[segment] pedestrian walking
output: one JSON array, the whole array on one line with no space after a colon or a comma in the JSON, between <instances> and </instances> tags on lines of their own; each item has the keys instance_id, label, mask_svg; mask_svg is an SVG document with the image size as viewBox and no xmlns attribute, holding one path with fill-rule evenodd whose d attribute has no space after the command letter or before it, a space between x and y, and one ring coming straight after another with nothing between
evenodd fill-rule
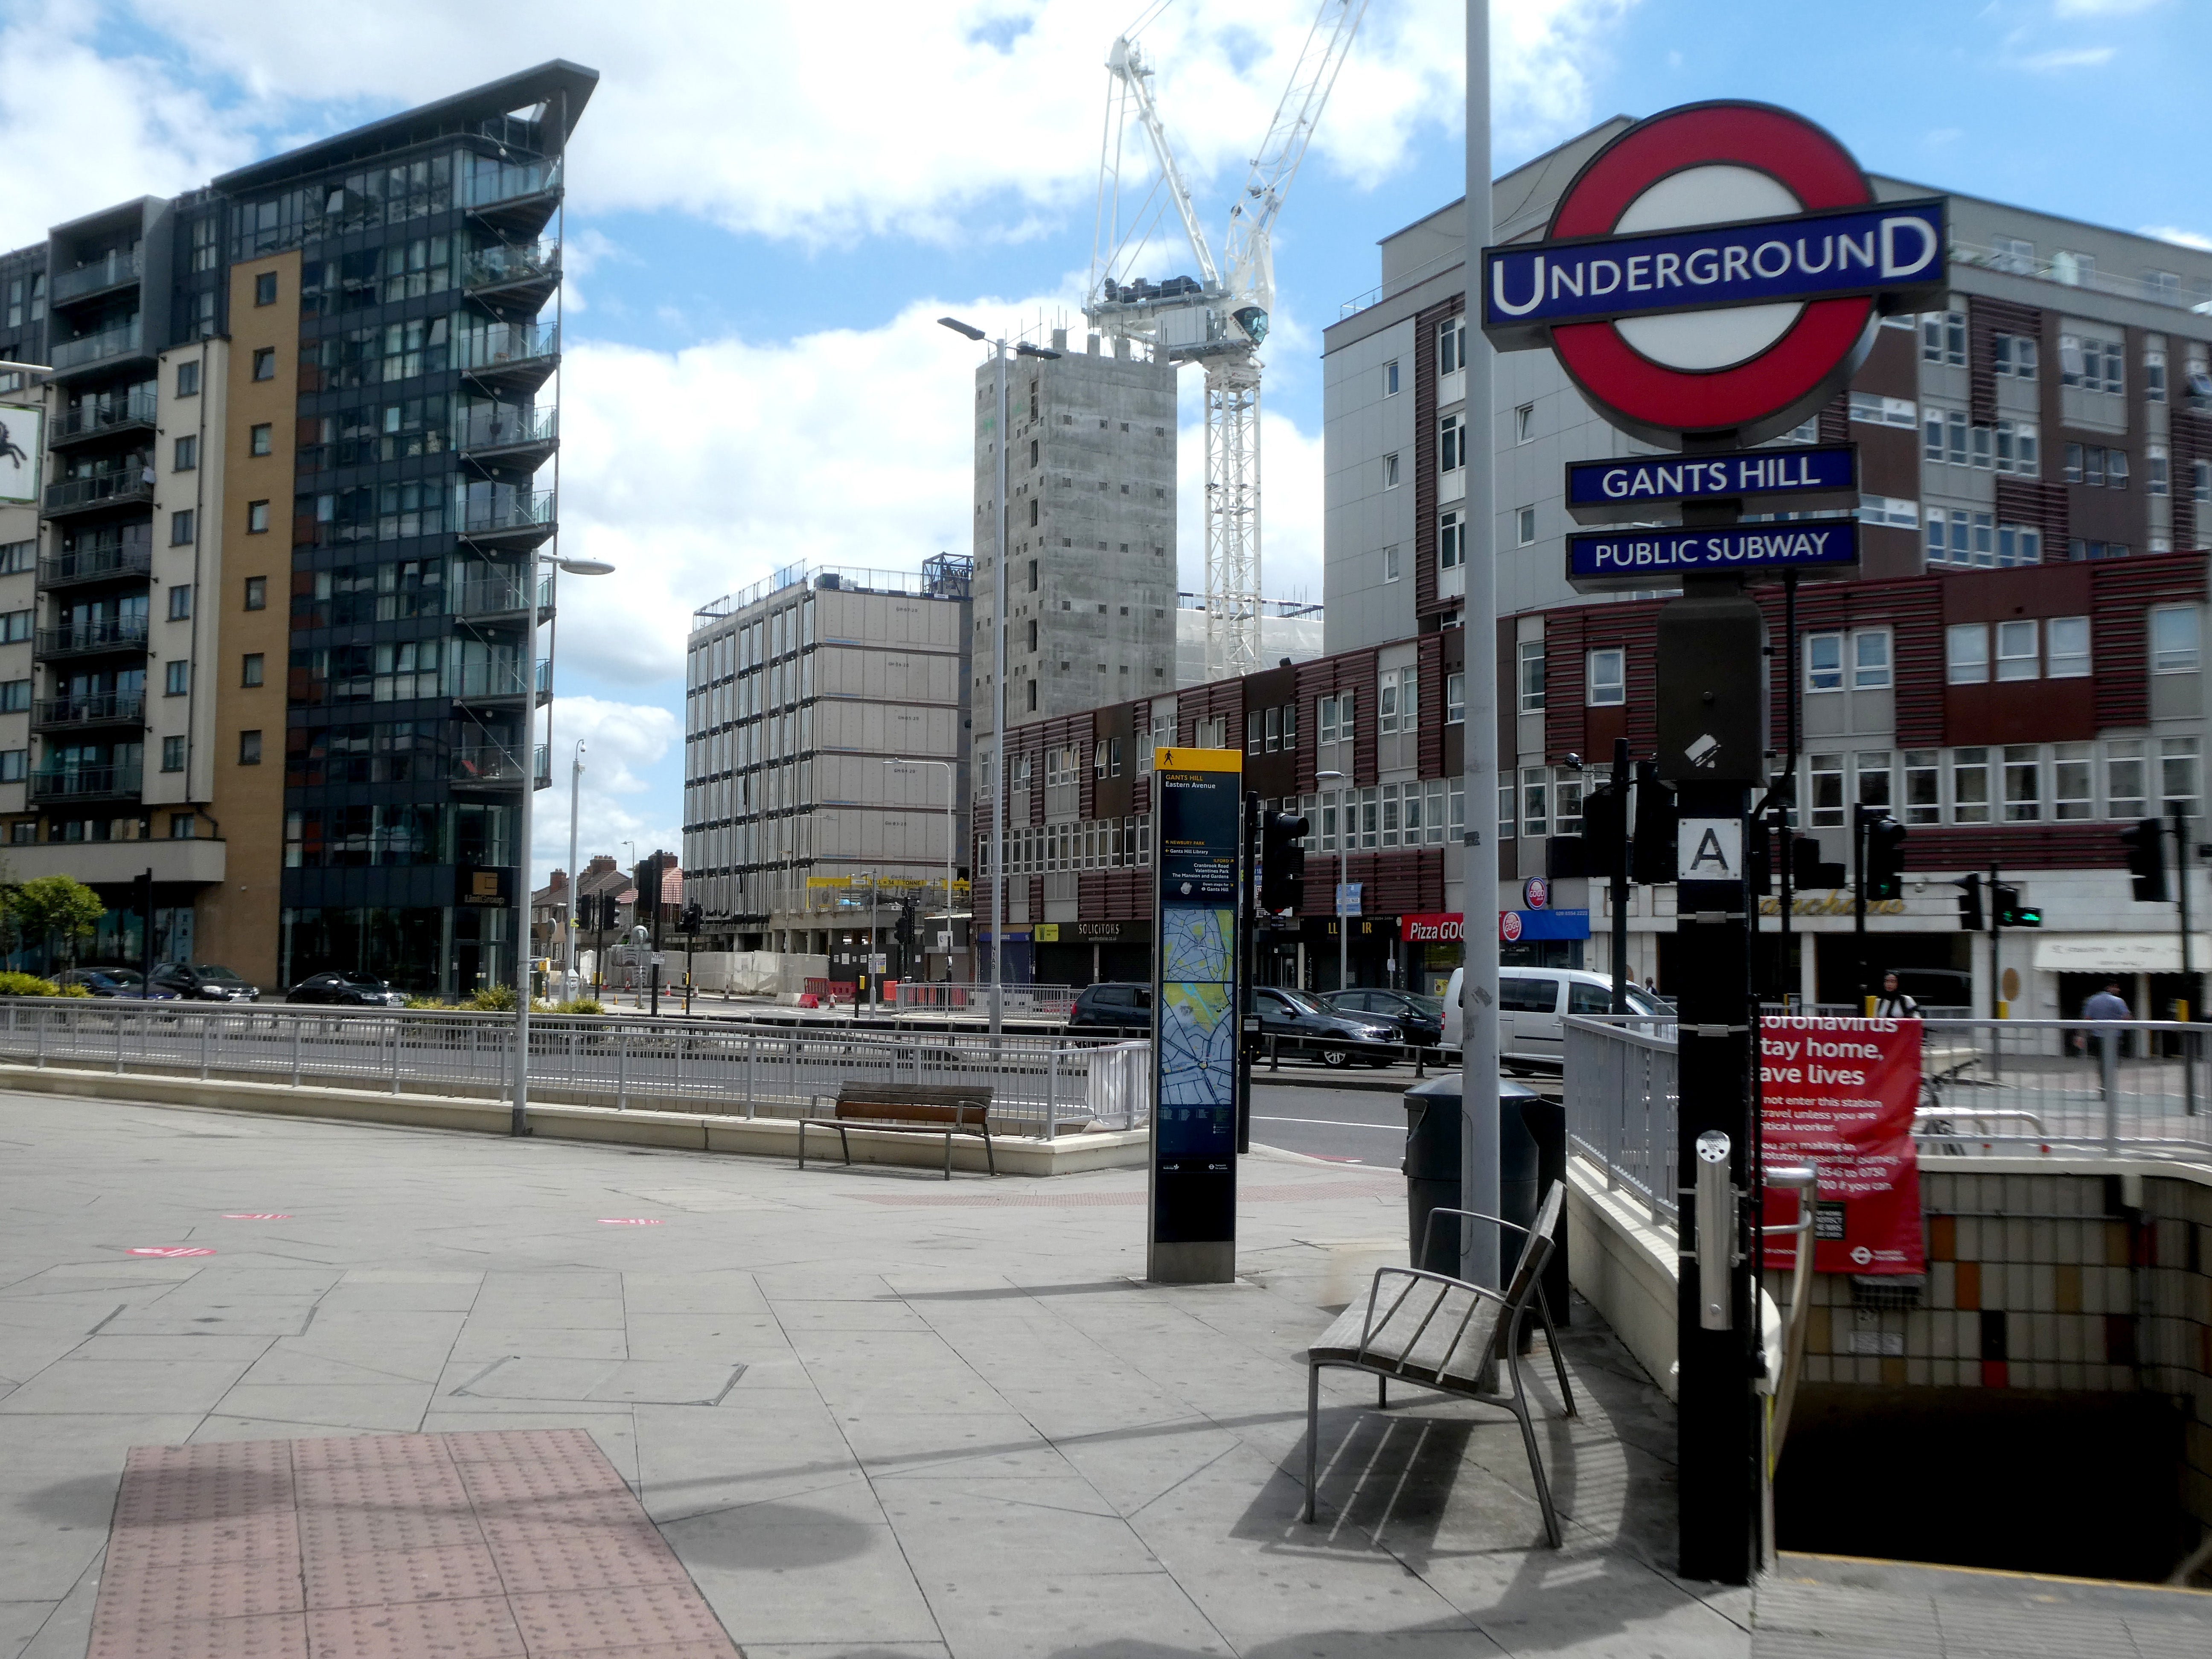
<instances>
[{"instance_id":1,"label":"pedestrian walking","mask_svg":"<svg viewBox=\"0 0 2212 1659\"><path fill-rule=\"evenodd\" d=\"M1917 1000L1901 990L1898 974L1893 969L1885 974L1882 995L1876 1000L1875 1017L1887 1018L1917 1018L1921 1017L1921 1009Z\"/></svg>"},{"instance_id":2,"label":"pedestrian walking","mask_svg":"<svg viewBox=\"0 0 2212 1659\"><path fill-rule=\"evenodd\" d=\"M2109 1101L2114 1085L2113 1080L2122 1035L2115 1023L2132 1018L2132 1011L2121 993L2120 984L2115 981L2086 1000L2081 1011L2085 1018L2104 1024L2106 1029L2095 1032L2096 1055L2103 1063L2105 1097ZM2082 1042L2086 1051L2090 1046L2091 1035L2085 1031Z\"/></svg>"}]
</instances>

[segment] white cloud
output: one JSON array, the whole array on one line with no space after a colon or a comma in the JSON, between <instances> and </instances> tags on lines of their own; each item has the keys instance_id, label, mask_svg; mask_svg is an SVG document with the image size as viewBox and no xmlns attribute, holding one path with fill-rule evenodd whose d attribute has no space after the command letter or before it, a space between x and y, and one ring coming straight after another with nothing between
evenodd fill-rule
<instances>
[{"instance_id":1,"label":"white cloud","mask_svg":"<svg viewBox=\"0 0 2212 1659\"><path fill-rule=\"evenodd\" d=\"M586 865L595 854L611 854L627 867L631 860L625 842L635 842L640 856L658 848L680 848L680 828L672 810L678 799L672 792L659 791L639 772L662 761L681 738L678 716L666 708L563 694L553 705L552 788L536 796L532 825L532 884L543 886L554 866L568 868L571 769L577 739L586 742L585 771L577 796L578 862Z\"/></svg>"},{"instance_id":2,"label":"white cloud","mask_svg":"<svg viewBox=\"0 0 2212 1659\"><path fill-rule=\"evenodd\" d=\"M2163 0L2055 0L2053 9L2057 15L2062 17L2128 15L2148 9L2163 3Z\"/></svg>"},{"instance_id":3,"label":"white cloud","mask_svg":"<svg viewBox=\"0 0 2212 1659\"><path fill-rule=\"evenodd\" d=\"M2111 60L2117 54L2117 47L2108 46L2049 50L2015 58L2013 62L2014 67L2041 73L2055 72L2071 69L2099 66Z\"/></svg>"},{"instance_id":4,"label":"white cloud","mask_svg":"<svg viewBox=\"0 0 2212 1659\"><path fill-rule=\"evenodd\" d=\"M2164 225L2146 225L2139 228L2138 234L2181 246L2207 252L2212 252L2212 235L2178 227Z\"/></svg>"}]
</instances>

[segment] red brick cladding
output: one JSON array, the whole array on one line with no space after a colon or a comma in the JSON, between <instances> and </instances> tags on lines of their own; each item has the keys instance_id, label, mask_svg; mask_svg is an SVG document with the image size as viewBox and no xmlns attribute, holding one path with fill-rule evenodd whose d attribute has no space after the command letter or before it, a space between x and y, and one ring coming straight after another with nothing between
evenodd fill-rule
<instances>
[{"instance_id":1,"label":"red brick cladding","mask_svg":"<svg viewBox=\"0 0 2212 1659\"><path fill-rule=\"evenodd\" d=\"M1910 830L1903 854L1907 871L1986 870L1992 862L2010 869L2115 868L2124 861L2118 836L2121 826L2105 823L1990 826L1915 826Z\"/></svg>"},{"instance_id":2,"label":"red brick cladding","mask_svg":"<svg viewBox=\"0 0 2212 1659\"><path fill-rule=\"evenodd\" d=\"M1978 425L1993 426L1997 417L1994 384L1995 337L2001 333L2041 341L2044 334L2043 313L2035 307L1982 295L1968 295L1969 420ZM2057 374L2056 352L2046 360L2047 373Z\"/></svg>"},{"instance_id":3,"label":"red brick cladding","mask_svg":"<svg viewBox=\"0 0 2212 1659\"><path fill-rule=\"evenodd\" d=\"M1798 633L1885 624L1893 628L1897 743L1903 746L1938 746L1942 741L1943 646L1939 578L1917 577L1879 581L1801 584L1796 608ZM1777 651L1768 671L1770 744L1778 750L1787 746L1785 696L1788 670L1784 589L1762 586L1752 591L1765 614L1767 637Z\"/></svg>"},{"instance_id":4,"label":"red brick cladding","mask_svg":"<svg viewBox=\"0 0 2212 1659\"><path fill-rule=\"evenodd\" d=\"M1611 756L1615 738L1627 737L1633 755L1649 756L1656 751L1656 628L1661 601L1638 601L1589 605L1547 613L1546 623L1546 760L1557 764L1567 752L1577 752L1586 759ZM1595 708L1587 707L1585 664L1589 652L1617 647L1626 650L1626 704Z\"/></svg>"},{"instance_id":5,"label":"red brick cladding","mask_svg":"<svg viewBox=\"0 0 2212 1659\"><path fill-rule=\"evenodd\" d=\"M2179 399L2171 405L2170 438L2173 542L2177 548L2194 547L2208 526L2200 525L2202 517L2212 510L2194 499L2194 467L2199 461L2212 461L2212 408L2203 411L2192 409L2185 397L2186 363L2169 367L2169 382Z\"/></svg>"},{"instance_id":6,"label":"red brick cladding","mask_svg":"<svg viewBox=\"0 0 2212 1659\"><path fill-rule=\"evenodd\" d=\"M2199 550L2096 563L2087 566L2093 578L2093 661L2096 725L2100 728L2140 725L2148 719L2148 611L2157 603L2202 603L2206 594L2207 554Z\"/></svg>"},{"instance_id":7,"label":"red brick cladding","mask_svg":"<svg viewBox=\"0 0 2212 1659\"><path fill-rule=\"evenodd\" d=\"M1356 853L1345 857L1349 870L1340 878L1338 856L1309 853L1305 866L1304 915L1327 915L1332 913L1334 885L1340 879L1362 883L1362 911L1369 916L1401 915L1443 909L1444 902L1443 848L1427 848Z\"/></svg>"}]
</instances>

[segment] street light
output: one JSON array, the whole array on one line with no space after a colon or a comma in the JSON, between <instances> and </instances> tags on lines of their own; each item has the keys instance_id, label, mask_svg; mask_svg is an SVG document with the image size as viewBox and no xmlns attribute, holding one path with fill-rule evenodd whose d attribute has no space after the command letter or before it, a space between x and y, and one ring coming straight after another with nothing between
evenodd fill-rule
<instances>
[{"instance_id":1,"label":"street light","mask_svg":"<svg viewBox=\"0 0 2212 1659\"><path fill-rule=\"evenodd\" d=\"M577 896L580 884L580 873L577 868L578 846L578 814L580 783L586 746L583 739L576 741L572 764L572 789L567 915L567 946L564 955L564 988L574 985L578 916Z\"/></svg>"},{"instance_id":2,"label":"street light","mask_svg":"<svg viewBox=\"0 0 2212 1659\"><path fill-rule=\"evenodd\" d=\"M954 866L954 830L957 810L956 767L952 762L924 758L884 758L879 759L878 764L895 767L916 766L938 766L947 771L947 799L945 876L945 896L948 981L951 977Z\"/></svg>"},{"instance_id":3,"label":"street light","mask_svg":"<svg viewBox=\"0 0 2212 1659\"><path fill-rule=\"evenodd\" d=\"M1348 945L1348 930L1343 904L1348 860L1345 849L1350 845L1344 833L1345 828L1342 805L1339 802L1339 851L1337 854L1336 876L1333 901L1340 945L1339 992L1347 988ZM1341 781L1347 775L1340 770L1331 769L1316 772L1316 782L1332 780Z\"/></svg>"},{"instance_id":4,"label":"street light","mask_svg":"<svg viewBox=\"0 0 2212 1659\"><path fill-rule=\"evenodd\" d=\"M993 343L996 371L996 416L993 430L996 459L994 511L994 616L993 653L994 772L991 866L993 883L992 965L989 1030L995 1047L1002 1030L1005 884L1005 836L1006 820L1006 717L1009 707L1006 690L1007 568L1006 565L1007 410L1006 356L1009 342L1003 336ZM986 341L986 331L949 315L938 319L939 324L975 343ZM1021 342L1013 346L1018 356L1056 360L1062 353Z\"/></svg>"},{"instance_id":5,"label":"street light","mask_svg":"<svg viewBox=\"0 0 2212 1659\"><path fill-rule=\"evenodd\" d=\"M615 568L606 562L585 558L563 558L539 550L532 552L524 594L528 618L523 677L525 725L522 744L522 798L519 829L520 867L516 907L519 912L516 975L517 1011L510 1134L520 1137L530 1133L527 1115L532 925L532 836L536 775L535 759L535 649L538 633L537 574L539 564L551 564L564 573L583 577L611 574ZM574 860L574 823L572 812L572 864ZM553 659L549 655L549 686Z\"/></svg>"}]
</instances>

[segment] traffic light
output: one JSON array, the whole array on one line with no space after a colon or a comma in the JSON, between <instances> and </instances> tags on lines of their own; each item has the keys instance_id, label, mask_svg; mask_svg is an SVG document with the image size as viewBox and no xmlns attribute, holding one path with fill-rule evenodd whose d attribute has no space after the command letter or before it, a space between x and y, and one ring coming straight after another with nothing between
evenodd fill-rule
<instances>
[{"instance_id":1,"label":"traffic light","mask_svg":"<svg viewBox=\"0 0 2212 1659\"><path fill-rule=\"evenodd\" d=\"M1886 900L1901 897L1903 849L1908 831L1885 812L1863 819L1863 896L1869 900Z\"/></svg>"},{"instance_id":2,"label":"traffic light","mask_svg":"<svg viewBox=\"0 0 2212 1659\"><path fill-rule=\"evenodd\" d=\"M1657 765L1649 760L1637 763L1634 788L1634 816L1631 866L1632 880L1643 884L1672 884L1677 879L1679 813L1674 792L1659 781Z\"/></svg>"},{"instance_id":3,"label":"traffic light","mask_svg":"<svg viewBox=\"0 0 2212 1659\"><path fill-rule=\"evenodd\" d=\"M1991 893L1999 927L2040 927L2042 920L2039 908L2023 903L2019 887L2008 884L1993 884Z\"/></svg>"},{"instance_id":4,"label":"traffic light","mask_svg":"<svg viewBox=\"0 0 2212 1659\"><path fill-rule=\"evenodd\" d=\"M915 917L912 902L902 902L894 926L894 938L902 950L911 949L916 936Z\"/></svg>"},{"instance_id":5,"label":"traffic light","mask_svg":"<svg viewBox=\"0 0 2212 1659\"><path fill-rule=\"evenodd\" d=\"M1280 811L1264 813L1262 827L1262 857L1260 908L1269 915L1296 911L1302 907L1304 852L1297 843L1308 832L1308 822L1301 814Z\"/></svg>"},{"instance_id":6,"label":"traffic light","mask_svg":"<svg viewBox=\"0 0 2212 1659\"><path fill-rule=\"evenodd\" d=\"M1771 894L1773 887L1773 847L1772 827L1767 814L1753 816L1747 827L1747 840L1744 860L1747 892L1762 896Z\"/></svg>"},{"instance_id":7,"label":"traffic light","mask_svg":"<svg viewBox=\"0 0 2212 1659\"><path fill-rule=\"evenodd\" d=\"M1982 897L1982 877L1977 872L1955 879L1953 884L1960 890L1958 902L1961 929L1972 933L1982 931L1986 926Z\"/></svg>"},{"instance_id":8,"label":"traffic light","mask_svg":"<svg viewBox=\"0 0 2212 1659\"><path fill-rule=\"evenodd\" d=\"M686 904L682 911L679 931L689 936L695 936L703 929L703 909L701 903L695 902Z\"/></svg>"},{"instance_id":9,"label":"traffic light","mask_svg":"<svg viewBox=\"0 0 2212 1659\"><path fill-rule=\"evenodd\" d=\"M1810 834L1795 833L1790 838L1791 878L1793 889L1799 891L1844 887L1848 878L1847 866L1839 862L1824 862L1820 858L1818 837Z\"/></svg>"},{"instance_id":10,"label":"traffic light","mask_svg":"<svg viewBox=\"0 0 2212 1659\"><path fill-rule=\"evenodd\" d=\"M1583 856L1586 873L1608 878L1626 854L1628 844L1627 804L1626 794L1609 780L1598 783L1585 794L1583 803Z\"/></svg>"},{"instance_id":11,"label":"traffic light","mask_svg":"<svg viewBox=\"0 0 2212 1659\"><path fill-rule=\"evenodd\" d=\"M1608 876L1610 871L1593 865L1586 836L1554 835L1545 841L1545 874L1548 879Z\"/></svg>"},{"instance_id":12,"label":"traffic light","mask_svg":"<svg viewBox=\"0 0 2212 1659\"><path fill-rule=\"evenodd\" d=\"M2164 825L2159 818L2146 818L2120 833L2119 840L2128 849L2128 867L2133 879L2133 898L2138 902L2165 902L2168 897L2163 848Z\"/></svg>"}]
</instances>

